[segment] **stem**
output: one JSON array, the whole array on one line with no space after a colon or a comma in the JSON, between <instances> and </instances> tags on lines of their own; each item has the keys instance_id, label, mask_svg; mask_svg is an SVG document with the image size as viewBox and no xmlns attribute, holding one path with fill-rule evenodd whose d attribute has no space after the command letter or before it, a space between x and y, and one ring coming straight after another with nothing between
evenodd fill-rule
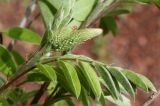
<instances>
[{"instance_id":1,"label":"stem","mask_svg":"<svg viewBox=\"0 0 160 106\"><path fill-rule=\"evenodd\" d=\"M40 98L41 98L49 84L50 83L46 82L42 85L41 86L39 90L36 94L34 98L31 103L32 104L37 104Z\"/></svg>"},{"instance_id":2,"label":"stem","mask_svg":"<svg viewBox=\"0 0 160 106\"><path fill-rule=\"evenodd\" d=\"M83 25L82 23L81 28L85 28L89 26L94 22L95 22L96 19L100 16L104 14L104 12L109 11L110 11L112 6L118 3L114 0L108 0L101 2L102 1L98 1L97 5L90 14L85 22L83 22Z\"/></svg>"},{"instance_id":3,"label":"stem","mask_svg":"<svg viewBox=\"0 0 160 106\"><path fill-rule=\"evenodd\" d=\"M12 76L8 83L4 85L0 88L0 94L10 86L13 84L11 83L13 83L18 79L31 70L35 68L35 67L39 61L43 54L43 49L42 49L36 53L28 62L23 64L20 68L18 68L15 74L13 75L15 76Z\"/></svg>"},{"instance_id":4,"label":"stem","mask_svg":"<svg viewBox=\"0 0 160 106\"><path fill-rule=\"evenodd\" d=\"M0 34L0 44L3 44L3 37L1 31Z\"/></svg>"},{"instance_id":5,"label":"stem","mask_svg":"<svg viewBox=\"0 0 160 106\"><path fill-rule=\"evenodd\" d=\"M96 63L94 64L100 64L104 66L106 66L106 64L102 63L101 62L90 59L91 60L87 59L89 60L85 59L83 59L76 57L71 57L73 58L69 57L71 58L50 58L42 60L42 63L45 64L51 63L54 62L61 60L66 60L75 61L79 60L77 61L82 61L87 62L92 64Z\"/></svg>"},{"instance_id":6,"label":"stem","mask_svg":"<svg viewBox=\"0 0 160 106\"><path fill-rule=\"evenodd\" d=\"M4 92L3 91L7 89L8 87L12 85L12 83L13 83L25 74L30 70L34 69L36 67L32 66L34 67L31 67L27 70L22 72L18 75L12 79L5 85L0 88L0 94Z\"/></svg>"},{"instance_id":7,"label":"stem","mask_svg":"<svg viewBox=\"0 0 160 106\"><path fill-rule=\"evenodd\" d=\"M44 106L47 106L50 102L50 101L55 94L59 87L58 83L55 88L51 94L49 95L45 101Z\"/></svg>"},{"instance_id":8,"label":"stem","mask_svg":"<svg viewBox=\"0 0 160 106\"><path fill-rule=\"evenodd\" d=\"M36 5L36 0L31 0L30 3L26 9L25 14L21 21L19 25L19 27L25 27L28 19L31 14L35 9ZM8 48L11 52L13 48L16 43L16 40L11 40L8 46Z\"/></svg>"},{"instance_id":9,"label":"stem","mask_svg":"<svg viewBox=\"0 0 160 106\"><path fill-rule=\"evenodd\" d=\"M160 90L159 88L158 92L153 93L142 105L143 106L148 106L152 104L160 95Z\"/></svg>"},{"instance_id":10,"label":"stem","mask_svg":"<svg viewBox=\"0 0 160 106\"><path fill-rule=\"evenodd\" d=\"M25 26L28 28L30 27L35 20L39 18L40 14L41 13L37 13L33 18L34 19L29 20L31 21Z\"/></svg>"}]
</instances>

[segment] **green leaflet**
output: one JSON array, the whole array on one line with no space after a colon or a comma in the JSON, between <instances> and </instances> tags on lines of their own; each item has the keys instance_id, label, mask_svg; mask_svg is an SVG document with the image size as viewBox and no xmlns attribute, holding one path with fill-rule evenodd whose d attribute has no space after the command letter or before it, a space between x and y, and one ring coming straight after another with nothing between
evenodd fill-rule
<instances>
[{"instance_id":1,"label":"green leaflet","mask_svg":"<svg viewBox=\"0 0 160 106\"><path fill-rule=\"evenodd\" d=\"M4 63L3 60L0 60L0 70L4 75L8 75L9 76L13 74L14 72L10 66L6 66L8 65Z\"/></svg>"},{"instance_id":2,"label":"green leaflet","mask_svg":"<svg viewBox=\"0 0 160 106\"><path fill-rule=\"evenodd\" d=\"M77 2L76 2L74 7L73 18L79 21L84 21L87 17L91 11L96 1L97 0L77 0Z\"/></svg>"},{"instance_id":3,"label":"green leaflet","mask_svg":"<svg viewBox=\"0 0 160 106\"><path fill-rule=\"evenodd\" d=\"M111 75L108 71L104 66L98 66L96 67L97 71L98 72L99 72L103 80L104 81L101 81L104 86L107 87L107 88L113 97L117 99L119 98L119 91L117 89L113 79Z\"/></svg>"},{"instance_id":4,"label":"green leaflet","mask_svg":"<svg viewBox=\"0 0 160 106\"><path fill-rule=\"evenodd\" d=\"M11 52L17 64L18 65L23 64L25 61L23 57L17 52L15 51L13 51Z\"/></svg>"},{"instance_id":5,"label":"green leaflet","mask_svg":"<svg viewBox=\"0 0 160 106\"><path fill-rule=\"evenodd\" d=\"M96 3L95 7L94 8L88 17L86 24L85 22L85 27L89 26L91 23L97 19L97 16L101 15L102 12L106 13L108 13L106 12L111 10L109 9L111 6L114 1L115 3L115 0L107 0L103 2L97 0Z\"/></svg>"},{"instance_id":6,"label":"green leaflet","mask_svg":"<svg viewBox=\"0 0 160 106\"><path fill-rule=\"evenodd\" d=\"M41 73L37 73L39 72L35 73L37 72L33 73L31 73L27 75L27 81L31 82L40 81L50 81L50 78L49 78L43 74Z\"/></svg>"},{"instance_id":7,"label":"green leaflet","mask_svg":"<svg viewBox=\"0 0 160 106\"><path fill-rule=\"evenodd\" d=\"M110 96L105 96L105 100L106 99L110 101L118 106L131 106L131 103L129 99L123 95L122 96L122 100L116 100Z\"/></svg>"},{"instance_id":8,"label":"green leaflet","mask_svg":"<svg viewBox=\"0 0 160 106\"><path fill-rule=\"evenodd\" d=\"M38 64L37 67L40 71L40 72L46 76L47 78L51 79L51 80L56 82L57 81L57 77L55 71L51 66L47 65Z\"/></svg>"},{"instance_id":9,"label":"green leaflet","mask_svg":"<svg viewBox=\"0 0 160 106\"><path fill-rule=\"evenodd\" d=\"M144 76L143 75L139 75L140 77L143 81L144 83L145 81L145 85L148 87L148 91L152 91L157 92L156 88L154 86L150 80Z\"/></svg>"},{"instance_id":10,"label":"green leaflet","mask_svg":"<svg viewBox=\"0 0 160 106\"><path fill-rule=\"evenodd\" d=\"M76 71L73 65L69 64L70 63L60 61L59 64L63 74L65 77L67 83L69 84L70 88L76 97L78 98L80 94L81 90L81 85Z\"/></svg>"},{"instance_id":11,"label":"green leaflet","mask_svg":"<svg viewBox=\"0 0 160 106\"><path fill-rule=\"evenodd\" d=\"M120 82L126 91L134 98L135 98L135 95L134 90L131 85L127 78L125 76L121 71L120 68L114 67L107 67L107 68L115 78L117 80L119 81L117 82Z\"/></svg>"},{"instance_id":12,"label":"green leaflet","mask_svg":"<svg viewBox=\"0 0 160 106\"><path fill-rule=\"evenodd\" d=\"M114 18L110 16L106 16L102 18L100 22L100 27L103 28L104 32L103 30L104 34L105 34L109 32L110 30L115 37L118 31L118 28L116 23L114 19L112 19Z\"/></svg>"},{"instance_id":13,"label":"green leaflet","mask_svg":"<svg viewBox=\"0 0 160 106\"><path fill-rule=\"evenodd\" d=\"M12 27L14 28L11 28L7 30L2 31L3 34L16 40L19 40L24 41L29 43L33 43L34 44L39 45L41 41L41 37L36 33L28 29L24 28L16 27Z\"/></svg>"},{"instance_id":14,"label":"green leaflet","mask_svg":"<svg viewBox=\"0 0 160 106\"><path fill-rule=\"evenodd\" d=\"M127 70L122 70L122 71L129 80L133 83L140 88L141 88L146 91L148 91L148 89L145 83L140 77L139 75L131 71Z\"/></svg>"},{"instance_id":15,"label":"green leaflet","mask_svg":"<svg viewBox=\"0 0 160 106\"><path fill-rule=\"evenodd\" d=\"M1 45L0 46L0 66L5 65L9 68L13 69L9 71L15 72L16 68L16 64L15 61L10 53L6 48Z\"/></svg>"},{"instance_id":16,"label":"green leaflet","mask_svg":"<svg viewBox=\"0 0 160 106\"><path fill-rule=\"evenodd\" d=\"M86 78L88 83L94 94L97 98L100 98L102 91L98 78L98 76L97 76L95 71L94 70L90 65L89 63L85 62L80 62L80 70L83 74L85 78Z\"/></svg>"},{"instance_id":17,"label":"green leaflet","mask_svg":"<svg viewBox=\"0 0 160 106\"><path fill-rule=\"evenodd\" d=\"M122 71L129 80L134 84L140 88L141 88L147 92L150 91L158 92L157 91L156 89L150 80L144 76L133 72L128 70L122 70Z\"/></svg>"},{"instance_id":18,"label":"green leaflet","mask_svg":"<svg viewBox=\"0 0 160 106\"><path fill-rule=\"evenodd\" d=\"M68 24L70 24L68 23L72 20L73 16L72 11L74 4L75 0L63 0L62 3L61 7L59 8L55 16L55 19L52 25L52 29L55 31L64 27Z\"/></svg>"},{"instance_id":19,"label":"green leaflet","mask_svg":"<svg viewBox=\"0 0 160 106\"><path fill-rule=\"evenodd\" d=\"M54 3L58 3L58 2L54 0L55 1L52 0L52 3L51 0L39 0L38 2L41 13L45 26L46 27L47 27L51 24L52 25L54 20L54 16L57 10L56 9L53 5Z\"/></svg>"},{"instance_id":20,"label":"green leaflet","mask_svg":"<svg viewBox=\"0 0 160 106\"><path fill-rule=\"evenodd\" d=\"M82 87L81 92L80 99L82 102L83 106L90 106L90 102L88 97L87 92L83 86Z\"/></svg>"},{"instance_id":21,"label":"green leaflet","mask_svg":"<svg viewBox=\"0 0 160 106\"><path fill-rule=\"evenodd\" d=\"M77 72L81 85L87 92L86 96L87 95L90 95L92 93L89 83L85 80L87 80L84 76L79 67L77 66L76 68ZM82 92L82 91L81 90L81 92Z\"/></svg>"},{"instance_id":22,"label":"green leaflet","mask_svg":"<svg viewBox=\"0 0 160 106\"><path fill-rule=\"evenodd\" d=\"M54 69L56 70L56 74L57 74L58 81L63 88L67 91L71 92L72 94L72 91L68 83L66 83L66 79L64 75L63 74L62 70L58 68Z\"/></svg>"}]
</instances>

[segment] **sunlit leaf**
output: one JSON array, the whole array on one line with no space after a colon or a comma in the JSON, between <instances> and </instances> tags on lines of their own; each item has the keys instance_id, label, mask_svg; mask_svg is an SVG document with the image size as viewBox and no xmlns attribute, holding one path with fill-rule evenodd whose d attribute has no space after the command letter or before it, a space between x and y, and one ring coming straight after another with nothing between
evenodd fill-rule
<instances>
[{"instance_id":1,"label":"sunlit leaf","mask_svg":"<svg viewBox=\"0 0 160 106\"><path fill-rule=\"evenodd\" d=\"M110 16L106 16L102 18L100 22L100 27L104 29L103 30L104 34L108 33L110 30L114 36L117 34L118 30L118 28L114 18Z\"/></svg>"},{"instance_id":2,"label":"sunlit leaf","mask_svg":"<svg viewBox=\"0 0 160 106\"><path fill-rule=\"evenodd\" d=\"M36 44L39 45L41 41L41 37L36 33L28 29L24 28L16 27L12 27L14 28L10 28L6 30L5 30L2 32L3 34L16 40L24 41L30 43Z\"/></svg>"},{"instance_id":3,"label":"sunlit leaf","mask_svg":"<svg viewBox=\"0 0 160 106\"><path fill-rule=\"evenodd\" d=\"M54 18L55 13L56 15L57 9L54 7L57 6L59 7L56 8L60 7L58 6L59 4L58 1L60 1L60 0L56 1L58 0L52 0L53 1L49 0L39 0L38 3L39 3L39 7L41 12L41 16L42 15L45 26L48 27L48 26L53 24ZM56 4L56 5L52 5L55 4ZM57 3L58 3L57 5L56 3Z\"/></svg>"},{"instance_id":4,"label":"sunlit leaf","mask_svg":"<svg viewBox=\"0 0 160 106\"><path fill-rule=\"evenodd\" d=\"M121 72L120 68L112 67L107 67L107 68L115 78L117 81L118 79L119 84L120 82L124 88L131 96L135 98L135 94L133 89L130 83L123 73Z\"/></svg>"},{"instance_id":5,"label":"sunlit leaf","mask_svg":"<svg viewBox=\"0 0 160 106\"><path fill-rule=\"evenodd\" d=\"M27 75L27 81L31 82L38 81L51 81L50 78L49 78L43 74L39 72L40 73L36 72L38 73L31 73Z\"/></svg>"},{"instance_id":6,"label":"sunlit leaf","mask_svg":"<svg viewBox=\"0 0 160 106\"><path fill-rule=\"evenodd\" d=\"M14 72L16 68L16 66L15 61L10 53L6 48L1 45L0 46L0 60L2 63L7 65L7 67L11 67L12 70L10 71Z\"/></svg>"},{"instance_id":7,"label":"sunlit leaf","mask_svg":"<svg viewBox=\"0 0 160 106\"><path fill-rule=\"evenodd\" d=\"M114 99L110 96L105 96L105 99L107 99L118 106L131 106L131 103L129 99L123 95L122 96L122 100L118 100L120 99L116 100Z\"/></svg>"},{"instance_id":8,"label":"sunlit leaf","mask_svg":"<svg viewBox=\"0 0 160 106\"><path fill-rule=\"evenodd\" d=\"M39 68L40 72L53 81L56 81L57 79L57 77L55 71L52 67L48 65L38 64L37 67Z\"/></svg>"},{"instance_id":9,"label":"sunlit leaf","mask_svg":"<svg viewBox=\"0 0 160 106\"><path fill-rule=\"evenodd\" d=\"M143 81L144 83L145 81L145 84L148 88L149 91L152 91L157 92L157 91L155 87L149 79L142 75L139 75L140 77Z\"/></svg>"},{"instance_id":10,"label":"sunlit leaf","mask_svg":"<svg viewBox=\"0 0 160 106\"><path fill-rule=\"evenodd\" d=\"M110 92L113 97L118 98L119 96L119 94L113 79L111 75L107 69L103 66L97 66L97 70L100 74L104 82L101 83L105 83L104 86L107 87L107 88Z\"/></svg>"},{"instance_id":11,"label":"sunlit leaf","mask_svg":"<svg viewBox=\"0 0 160 106\"><path fill-rule=\"evenodd\" d=\"M147 86L146 86L144 81L141 79L139 75L131 71L127 70L124 70L122 71L129 80L133 83L140 88L141 88L146 91L148 91L148 90Z\"/></svg>"},{"instance_id":12,"label":"sunlit leaf","mask_svg":"<svg viewBox=\"0 0 160 106\"><path fill-rule=\"evenodd\" d=\"M60 66L61 69L65 77L66 81L69 85L72 90L72 91L78 99L79 96L81 91L81 87L79 79L76 71L73 65L70 64L66 62L61 62L63 61L59 62Z\"/></svg>"},{"instance_id":13,"label":"sunlit leaf","mask_svg":"<svg viewBox=\"0 0 160 106\"><path fill-rule=\"evenodd\" d=\"M82 87L81 92L80 99L82 102L83 106L90 106L90 102L88 97L87 92L84 87Z\"/></svg>"},{"instance_id":14,"label":"sunlit leaf","mask_svg":"<svg viewBox=\"0 0 160 106\"><path fill-rule=\"evenodd\" d=\"M11 52L17 64L19 65L25 62L24 58L17 52L15 51L13 51Z\"/></svg>"},{"instance_id":15,"label":"sunlit leaf","mask_svg":"<svg viewBox=\"0 0 160 106\"><path fill-rule=\"evenodd\" d=\"M100 98L102 90L100 84L99 79L98 81L98 76L97 76L95 71L94 70L90 65L89 63L85 62L80 62L80 67L81 71L86 79L87 79L88 84L89 82L90 87L95 95L96 97Z\"/></svg>"},{"instance_id":16,"label":"sunlit leaf","mask_svg":"<svg viewBox=\"0 0 160 106\"><path fill-rule=\"evenodd\" d=\"M96 1L97 0L77 0L77 2L76 2L74 10L75 10L73 13L73 18L74 18L79 21L84 21L87 17L91 11Z\"/></svg>"}]
</instances>

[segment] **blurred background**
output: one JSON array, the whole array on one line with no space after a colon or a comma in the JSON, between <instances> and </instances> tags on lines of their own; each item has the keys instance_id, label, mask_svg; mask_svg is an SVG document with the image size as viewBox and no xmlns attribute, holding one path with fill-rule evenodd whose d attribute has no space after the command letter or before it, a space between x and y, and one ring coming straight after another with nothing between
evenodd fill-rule
<instances>
[{"instance_id":1,"label":"blurred background","mask_svg":"<svg viewBox=\"0 0 160 106\"><path fill-rule=\"evenodd\" d=\"M121 16L116 18L118 25L118 33L115 37L110 33L103 37L99 37L93 40L91 40L74 48L72 52L76 54L82 54L90 57L104 62L110 64L130 69L138 73L142 74L146 76L155 84L156 88L160 88L160 12L158 8L154 6L142 6L136 5L131 14ZM24 12L29 1L30 0L0 0L0 30L12 27L18 26L21 20L24 15ZM19 51L24 58L27 59L28 55L34 51L36 47L32 45L21 42L17 42L14 49ZM41 35L43 35L44 31L44 27L41 18L39 17L31 24L30 28ZM144 102L151 94L148 94L140 90L137 93L135 102L132 98L133 106L138 106ZM151 105L154 106L160 106L160 97ZM4 44L6 47L11 39L4 37ZM31 19L38 14L38 8L29 18L29 20L33 20ZM32 87L26 85L24 89L29 89ZM108 106L112 106L114 104L108 103Z\"/></svg>"}]
</instances>

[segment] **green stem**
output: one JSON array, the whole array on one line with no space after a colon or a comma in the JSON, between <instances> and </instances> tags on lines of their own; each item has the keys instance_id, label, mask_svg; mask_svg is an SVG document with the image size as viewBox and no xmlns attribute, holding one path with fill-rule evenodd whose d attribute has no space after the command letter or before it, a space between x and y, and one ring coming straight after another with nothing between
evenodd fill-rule
<instances>
[{"instance_id":1,"label":"green stem","mask_svg":"<svg viewBox=\"0 0 160 106\"><path fill-rule=\"evenodd\" d=\"M100 64L104 66L108 66L107 65L101 62L90 59L92 60L90 60L77 58L75 57L71 57L73 58L50 58L42 60L42 63L45 64L51 63L54 62L61 60L65 60L63 61L67 60L74 61L78 62L76 61L82 61L87 62L91 64Z\"/></svg>"},{"instance_id":2,"label":"green stem","mask_svg":"<svg viewBox=\"0 0 160 106\"><path fill-rule=\"evenodd\" d=\"M18 79L24 75L31 70L34 69L37 64L38 62L39 64L39 61L43 54L43 49L42 49L37 52L36 53L32 58L31 57L29 61L26 62L28 63L24 63L21 67L19 67L14 75L15 76L12 76L10 80L9 80L7 84L3 85L0 89L0 94L9 87Z\"/></svg>"}]
</instances>

